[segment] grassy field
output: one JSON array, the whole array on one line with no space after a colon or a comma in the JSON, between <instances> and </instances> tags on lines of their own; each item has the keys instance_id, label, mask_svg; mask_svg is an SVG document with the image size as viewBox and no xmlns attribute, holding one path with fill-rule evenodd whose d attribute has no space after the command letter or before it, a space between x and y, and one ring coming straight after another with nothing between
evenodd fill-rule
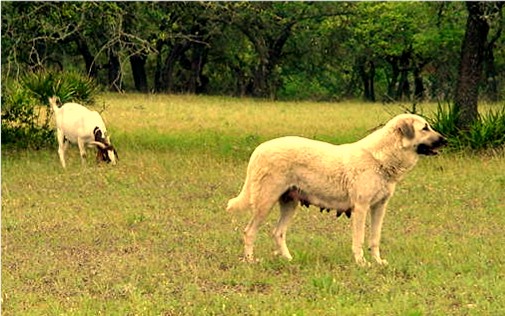
<instances>
[{"instance_id":1,"label":"grassy field","mask_svg":"<svg viewBox=\"0 0 505 316\"><path fill-rule=\"evenodd\" d=\"M389 207L384 226L382 252L391 265L384 267L359 268L354 263L350 247L350 221L343 217L336 219L334 213L322 214L315 208L300 208L288 234L288 244L295 259L289 263L272 255L273 243L269 235L277 216L275 210L260 231L255 251L261 262L249 265L238 261L242 251L241 233L250 215L225 213L226 202L240 191L250 153L263 140L282 135L299 135L332 142L347 142L357 140L401 110L397 107L354 103L280 103L219 97L136 95L102 95L100 102L106 105L105 117L121 159L117 167L96 165L93 160L81 167L76 146L69 148L66 171L62 170L55 149L35 151L2 150L2 315L501 315L505 314L505 260L502 254L505 241L505 159L503 154L481 156L446 153L436 157L422 158L417 166L398 187ZM425 105L424 112L429 113L435 108Z\"/></svg>"}]
</instances>

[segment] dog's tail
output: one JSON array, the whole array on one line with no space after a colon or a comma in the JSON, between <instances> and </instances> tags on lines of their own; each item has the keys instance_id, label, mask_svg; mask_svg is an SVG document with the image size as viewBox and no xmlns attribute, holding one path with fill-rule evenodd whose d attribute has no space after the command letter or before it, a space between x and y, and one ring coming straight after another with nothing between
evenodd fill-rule
<instances>
[{"instance_id":1,"label":"dog's tail","mask_svg":"<svg viewBox=\"0 0 505 316\"><path fill-rule=\"evenodd\" d=\"M226 209L228 213L244 210L248 207L248 200L245 194L243 189L238 196L229 200Z\"/></svg>"},{"instance_id":2,"label":"dog's tail","mask_svg":"<svg viewBox=\"0 0 505 316\"><path fill-rule=\"evenodd\" d=\"M229 213L237 211L242 210L244 207L241 194L238 196L229 200L226 209Z\"/></svg>"}]
</instances>

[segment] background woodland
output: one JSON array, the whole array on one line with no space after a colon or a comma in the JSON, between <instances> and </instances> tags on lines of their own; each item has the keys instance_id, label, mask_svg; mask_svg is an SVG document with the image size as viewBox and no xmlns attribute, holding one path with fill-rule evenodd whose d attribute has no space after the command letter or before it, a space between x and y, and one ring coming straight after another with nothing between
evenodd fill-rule
<instances>
[{"instance_id":1,"label":"background woodland","mask_svg":"<svg viewBox=\"0 0 505 316\"><path fill-rule=\"evenodd\" d=\"M488 29L481 48L483 69L479 83L480 96L493 102L504 98L505 55L503 29L502 3L481 3L475 12L463 2L181 2L2 2L2 77L15 77L27 71L43 69L76 70L87 74L109 90L242 96L289 100L306 99L324 101L361 98L367 101L448 100L454 96L468 15L473 14L485 23Z\"/></svg>"}]
</instances>

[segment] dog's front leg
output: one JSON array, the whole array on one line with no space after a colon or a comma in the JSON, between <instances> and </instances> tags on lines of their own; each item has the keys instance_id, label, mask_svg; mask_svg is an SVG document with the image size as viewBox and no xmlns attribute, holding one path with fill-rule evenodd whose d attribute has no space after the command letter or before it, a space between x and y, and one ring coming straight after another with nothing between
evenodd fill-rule
<instances>
[{"instance_id":1,"label":"dog's front leg","mask_svg":"<svg viewBox=\"0 0 505 316\"><path fill-rule=\"evenodd\" d=\"M363 249L366 218L368 210L368 204L362 204L356 203L353 210L352 217L352 249L356 263L361 266L368 266L369 264L364 257Z\"/></svg>"},{"instance_id":2,"label":"dog's front leg","mask_svg":"<svg viewBox=\"0 0 505 316\"><path fill-rule=\"evenodd\" d=\"M370 242L371 254L377 263L381 265L387 265L388 263L387 261L381 258L380 251L380 243L381 235L383 220L385 213L387 202L387 200L385 200L371 207L371 235Z\"/></svg>"}]
</instances>

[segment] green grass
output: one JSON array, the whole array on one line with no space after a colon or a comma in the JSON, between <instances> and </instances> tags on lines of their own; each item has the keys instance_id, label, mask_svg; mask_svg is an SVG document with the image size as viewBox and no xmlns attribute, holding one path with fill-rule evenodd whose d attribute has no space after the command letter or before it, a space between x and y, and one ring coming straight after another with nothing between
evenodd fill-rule
<instances>
[{"instance_id":1,"label":"green grass","mask_svg":"<svg viewBox=\"0 0 505 316\"><path fill-rule=\"evenodd\" d=\"M279 103L218 97L130 95L105 95L100 98L107 106L104 114L121 159L116 167L97 165L91 160L82 168L76 146L69 148L66 172L61 169L55 148L41 151L2 150L2 315L499 315L505 313L505 260L502 255L505 221L505 157L500 154L481 156L450 153L421 159L418 165L398 187L388 209L383 232L382 254L391 264L387 267L359 268L354 264L350 248L350 221L343 217L336 219L334 213L322 214L315 208L300 208L288 234L288 243L295 260L287 262L272 255L273 245L270 235L278 213L274 211L258 235L256 255L263 260L256 264L246 264L239 261L242 250L241 233L250 216L244 213L228 214L225 210L227 200L239 192L250 152L261 142L276 136L294 134L335 142L353 141L366 135L368 130L387 120L394 111L378 105L351 103ZM426 104L426 112L436 107Z\"/></svg>"}]
</instances>

